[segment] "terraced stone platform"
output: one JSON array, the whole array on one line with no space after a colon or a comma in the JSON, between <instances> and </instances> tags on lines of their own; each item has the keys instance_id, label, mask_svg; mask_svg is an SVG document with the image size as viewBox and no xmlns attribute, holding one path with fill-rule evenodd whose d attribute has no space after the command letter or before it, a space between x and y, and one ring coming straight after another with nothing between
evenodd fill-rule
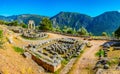
<instances>
[{"instance_id":1,"label":"terraced stone platform","mask_svg":"<svg viewBox=\"0 0 120 74\"><path fill-rule=\"evenodd\" d=\"M32 59L37 62L37 63L45 68L45 69L50 71L53 72L57 71L61 66L61 61L64 60L69 60L73 58L74 57L75 57L79 56L85 45L82 41L76 39L70 38L59 38L61 39L56 39L47 41L42 43L36 44L38 45L33 45L31 44L26 47L26 48L32 55Z\"/></svg>"}]
</instances>

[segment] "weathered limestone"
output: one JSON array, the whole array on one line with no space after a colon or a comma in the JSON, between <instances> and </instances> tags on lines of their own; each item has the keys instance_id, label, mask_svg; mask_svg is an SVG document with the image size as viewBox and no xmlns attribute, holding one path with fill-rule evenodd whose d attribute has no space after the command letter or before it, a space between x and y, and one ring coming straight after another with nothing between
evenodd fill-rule
<instances>
[{"instance_id":1,"label":"weathered limestone","mask_svg":"<svg viewBox=\"0 0 120 74\"><path fill-rule=\"evenodd\" d=\"M28 29L33 30L35 29L35 24L33 20L29 20L28 27Z\"/></svg>"},{"instance_id":2,"label":"weathered limestone","mask_svg":"<svg viewBox=\"0 0 120 74\"><path fill-rule=\"evenodd\" d=\"M36 58L35 55L32 55L32 59L37 62L37 63L43 67L48 71L54 72L58 70L61 66L61 62L57 62L53 63L53 64L41 58Z\"/></svg>"},{"instance_id":3,"label":"weathered limestone","mask_svg":"<svg viewBox=\"0 0 120 74\"><path fill-rule=\"evenodd\" d=\"M30 53L26 52L24 52L23 55L25 58L30 58L31 60L32 57Z\"/></svg>"},{"instance_id":4,"label":"weathered limestone","mask_svg":"<svg viewBox=\"0 0 120 74\"><path fill-rule=\"evenodd\" d=\"M33 30L27 30L26 32L25 30L22 36L28 38L38 39L41 38L46 38L48 35L44 33L40 32L42 33L36 32Z\"/></svg>"},{"instance_id":5,"label":"weathered limestone","mask_svg":"<svg viewBox=\"0 0 120 74\"><path fill-rule=\"evenodd\" d=\"M8 27L9 29L16 33L22 34L23 37L30 39L40 39L48 37L48 35L46 33L40 32L39 31L35 29L35 22L33 20L29 20L28 24L28 28L27 29L20 27L12 26Z\"/></svg>"},{"instance_id":6,"label":"weathered limestone","mask_svg":"<svg viewBox=\"0 0 120 74\"><path fill-rule=\"evenodd\" d=\"M9 43L12 44L13 42L12 37L8 38Z\"/></svg>"},{"instance_id":7,"label":"weathered limestone","mask_svg":"<svg viewBox=\"0 0 120 74\"><path fill-rule=\"evenodd\" d=\"M44 33L40 32L36 30L35 29L35 24L33 20L29 20L28 27L28 29L26 31L25 29L22 35L22 36L26 38L30 38L35 39L44 38L48 37L48 35Z\"/></svg>"},{"instance_id":8,"label":"weathered limestone","mask_svg":"<svg viewBox=\"0 0 120 74\"><path fill-rule=\"evenodd\" d=\"M53 72L60 68L61 64L61 61L64 59L72 59L70 58L75 57L79 55L80 55L82 49L84 49L84 45L86 45L82 43L82 42L75 39L69 38L60 38L62 39L57 39L44 42L34 46L38 46L36 47L33 46L35 45L30 45L28 46L30 51L32 51L34 53L33 56L33 60L35 60L35 61L46 69ZM34 51L30 49L32 49L35 48L37 49ZM35 58L37 57L39 57L39 58ZM35 56L36 54L36 57Z\"/></svg>"}]
</instances>

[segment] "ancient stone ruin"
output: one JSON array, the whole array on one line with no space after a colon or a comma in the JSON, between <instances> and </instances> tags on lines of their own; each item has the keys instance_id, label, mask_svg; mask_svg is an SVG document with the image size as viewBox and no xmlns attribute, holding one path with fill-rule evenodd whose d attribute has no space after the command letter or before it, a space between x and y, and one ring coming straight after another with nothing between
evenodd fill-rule
<instances>
[{"instance_id":1,"label":"ancient stone ruin","mask_svg":"<svg viewBox=\"0 0 120 74\"><path fill-rule=\"evenodd\" d=\"M46 33L40 32L39 31L35 29L35 24L33 20L30 20L28 24L28 29L23 32L22 36L26 38L38 39L42 38L46 38L48 35Z\"/></svg>"},{"instance_id":2,"label":"ancient stone ruin","mask_svg":"<svg viewBox=\"0 0 120 74\"><path fill-rule=\"evenodd\" d=\"M28 27L28 29L33 30L35 29L35 22L33 20L29 20Z\"/></svg>"},{"instance_id":3,"label":"ancient stone ruin","mask_svg":"<svg viewBox=\"0 0 120 74\"><path fill-rule=\"evenodd\" d=\"M70 59L79 55L80 55L81 51L84 49L85 45L82 41L71 38L59 38L61 39L56 39L47 41L36 45L33 45L31 44L26 47L26 50L32 54L32 59L37 62L37 63L43 67L47 70L53 72L57 71L61 66L61 61L65 59L67 60L71 60Z\"/></svg>"},{"instance_id":4,"label":"ancient stone ruin","mask_svg":"<svg viewBox=\"0 0 120 74\"><path fill-rule=\"evenodd\" d=\"M26 29L25 29L21 27L15 27L13 26L8 28L11 30L16 33L18 33L23 34L21 35L25 38L32 39L40 39L48 37L48 35L46 33L42 32L41 32L35 28L35 22L33 20L29 20L28 24L28 28Z\"/></svg>"}]
</instances>

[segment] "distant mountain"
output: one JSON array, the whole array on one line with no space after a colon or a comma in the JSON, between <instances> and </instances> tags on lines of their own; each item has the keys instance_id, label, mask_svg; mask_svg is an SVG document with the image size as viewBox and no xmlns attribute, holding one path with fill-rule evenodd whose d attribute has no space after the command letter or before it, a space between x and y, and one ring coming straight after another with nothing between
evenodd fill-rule
<instances>
[{"instance_id":1,"label":"distant mountain","mask_svg":"<svg viewBox=\"0 0 120 74\"><path fill-rule=\"evenodd\" d=\"M65 26L71 27L77 29L77 30L81 27L83 26L84 27L90 32L91 32L96 35L101 35L102 32L112 33L113 32L120 26L120 13L117 11L108 11L110 12L106 12L98 16L94 17L89 16L84 14L69 12L61 12L54 16L49 19L52 21L53 25L54 26L59 25L62 29ZM38 15L32 14L23 14L21 15L15 15L6 17L4 16L0 16L0 20L9 21L18 20L19 22L23 22L27 24L29 20L34 20L36 25L40 25L39 24L42 18L43 19L45 17L49 18L50 17Z\"/></svg>"},{"instance_id":2,"label":"distant mountain","mask_svg":"<svg viewBox=\"0 0 120 74\"><path fill-rule=\"evenodd\" d=\"M0 16L0 20L9 21L10 19L4 16Z\"/></svg>"},{"instance_id":3,"label":"distant mountain","mask_svg":"<svg viewBox=\"0 0 120 74\"><path fill-rule=\"evenodd\" d=\"M0 16L0 19L4 20L6 17L4 16Z\"/></svg>"},{"instance_id":4,"label":"distant mountain","mask_svg":"<svg viewBox=\"0 0 120 74\"><path fill-rule=\"evenodd\" d=\"M30 20L34 20L36 25L38 25L43 18L45 17L49 18L47 16L43 16L32 14L23 14L21 15L15 15L6 17L2 16L0 16L0 20L4 20L10 22L11 21L18 20L20 22L25 22L23 23L28 24L29 19Z\"/></svg>"},{"instance_id":5,"label":"distant mountain","mask_svg":"<svg viewBox=\"0 0 120 74\"><path fill-rule=\"evenodd\" d=\"M52 21L54 26L55 25L57 24L61 27L66 26L70 26L70 27L78 29L82 26L86 28L89 32L91 32L96 35L101 35L102 32L106 32L110 34L116 30L120 25L120 13L117 11L109 11L111 12L106 12L100 15L95 17L91 17L87 15L78 13L66 12L60 12L60 13L56 15L49 19L53 20Z\"/></svg>"},{"instance_id":6,"label":"distant mountain","mask_svg":"<svg viewBox=\"0 0 120 74\"><path fill-rule=\"evenodd\" d=\"M50 18L50 20L52 20L54 26L59 25L61 27L67 26L70 27L78 29L77 30L81 27L82 27L82 26L86 28L92 20L92 17L88 16L88 15L76 13L68 12L60 12L60 13Z\"/></svg>"},{"instance_id":7,"label":"distant mountain","mask_svg":"<svg viewBox=\"0 0 120 74\"><path fill-rule=\"evenodd\" d=\"M98 35L102 34L100 33L104 31L104 32L111 33L115 31L120 25L120 13L117 11L113 11L109 12L106 12L98 16L93 18L92 22L87 26L87 29L97 35Z\"/></svg>"}]
</instances>

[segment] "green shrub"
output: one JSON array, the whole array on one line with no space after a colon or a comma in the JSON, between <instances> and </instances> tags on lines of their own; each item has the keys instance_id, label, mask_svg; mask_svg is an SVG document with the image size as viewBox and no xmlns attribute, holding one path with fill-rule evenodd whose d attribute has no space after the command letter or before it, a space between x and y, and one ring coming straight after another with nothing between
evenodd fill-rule
<instances>
[{"instance_id":1,"label":"green shrub","mask_svg":"<svg viewBox=\"0 0 120 74\"><path fill-rule=\"evenodd\" d=\"M26 24L22 24L22 28L27 28L28 26Z\"/></svg>"},{"instance_id":2,"label":"green shrub","mask_svg":"<svg viewBox=\"0 0 120 74\"><path fill-rule=\"evenodd\" d=\"M17 47L13 46L15 47L13 47L15 51L21 54L25 53L24 52L24 49Z\"/></svg>"},{"instance_id":3,"label":"green shrub","mask_svg":"<svg viewBox=\"0 0 120 74\"><path fill-rule=\"evenodd\" d=\"M104 56L105 52L104 50L100 50L94 55L99 56L101 56L99 55Z\"/></svg>"},{"instance_id":4,"label":"green shrub","mask_svg":"<svg viewBox=\"0 0 120 74\"><path fill-rule=\"evenodd\" d=\"M0 30L0 39L3 38L3 30Z\"/></svg>"},{"instance_id":5,"label":"green shrub","mask_svg":"<svg viewBox=\"0 0 120 74\"><path fill-rule=\"evenodd\" d=\"M70 60L64 59L62 61L63 66L64 65L66 65L69 61Z\"/></svg>"},{"instance_id":6,"label":"green shrub","mask_svg":"<svg viewBox=\"0 0 120 74\"><path fill-rule=\"evenodd\" d=\"M2 48L4 43L3 38L3 30L0 30L0 48Z\"/></svg>"},{"instance_id":7,"label":"green shrub","mask_svg":"<svg viewBox=\"0 0 120 74\"><path fill-rule=\"evenodd\" d=\"M81 50L80 52L81 54L84 53L84 50Z\"/></svg>"}]
</instances>

